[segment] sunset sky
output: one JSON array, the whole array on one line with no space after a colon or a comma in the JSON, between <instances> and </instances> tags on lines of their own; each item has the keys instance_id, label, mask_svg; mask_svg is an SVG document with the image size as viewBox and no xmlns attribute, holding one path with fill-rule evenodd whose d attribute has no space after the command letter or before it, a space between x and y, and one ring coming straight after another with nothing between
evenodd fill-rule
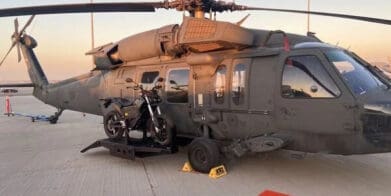
<instances>
[{"instance_id":1,"label":"sunset sky","mask_svg":"<svg viewBox=\"0 0 391 196\"><path fill-rule=\"evenodd\" d=\"M88 72L93 67L91 57L83 54L91 48L90 27L90 14L62 14L60 15L38 15L32 24L26 31L38 41L38 46L35 50L46 74L50 80L58 80ZM311 16L311 31L316 32L318 37L325 42L349 48L371 62L387 62L387 57L391 57L391 26L326 17ZM173 10L159 10L155 13L115 13L95 14L95 46L117 41L130 35L169 24L181 23L182 14ZM244 27L274 30L280 29L289 32L300 34L306 34L307 22L305 15L251 11L253 12L241 12L218 14L218 19L223 21L236 22L250 13L250 18L244 23ZM311 0L313 11L331 12L382 18L391 20L391 0ZM29 80L24 62L17 63L16 49L13 50L6 61L0 68L0 82L7 81ZM262 7L294 9L307 10L307 0L237 0L236 3ZM37 5L76 3L87 3L91 0L37 0L33 1L23 0L1 0L0 9L12 7L19 7ZM13 21L15 17L0 18L0 56L3 57L11 45L11 36L13 32ZM19 17L20 26L24 25L28 17ZM99 0L93 2L109 2Z\"/></svg>"}]
</instances>

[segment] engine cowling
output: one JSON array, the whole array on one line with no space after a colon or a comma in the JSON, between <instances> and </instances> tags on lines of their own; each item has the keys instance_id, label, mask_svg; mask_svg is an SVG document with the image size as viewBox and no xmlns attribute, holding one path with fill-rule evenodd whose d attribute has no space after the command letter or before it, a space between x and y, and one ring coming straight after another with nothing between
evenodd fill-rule
<instances>
[{"instance_id":1,"label":"engine cowling","mask_svg":"<svg viewBox=\"0 0 391 196\"><path fill-rule=\"evenodd\" d=\"M119 57L118 46L119 45L112 43L110 43L105 45L97 47L86 53L86 55L93 55L94 60L94 64L97 65L95 69L100 70L109 70L114 69L120 66L123 62Z\"/></svg>"},{"instance_id":2,"label":"engine cowling","mask_svg":"<svg viewBox=\"0 0 391 196\"><path fill-rule=\"evenodd\" d=\"M249 30L241 27L236 24L225 22L214 21L207 19L202 19L187 17L185 17L181 26L177 25L171 25L134 35L126 38L118 42L119 57L123 62L131 61L135 61L160 56L167 56L176 57L180 56L189 50L193 52L200 53L219 50L236 49L244 48L253 45L254 38L254 34Z\"/></svg>"},{"instance_id":3,"label":"engine cowling","mask_svg":"<svg viewBox=\"0 0 391 196\"><path fill-rule=\"evenodd\" d=\"M249 30L232 23L215 21L204 19L185 17L181 26L177 25L171 25L130 36L115 43L111 43L94 49L86 54L94 54L94 59L97 69L113 69L119 66L124 62L128 62L137 61L160 56L180 57L188 51L196 53L201 53L219 50L238 49L245 48L253 45L254 40L254 36L253 32Z\"/></svg>"}]
</instances>

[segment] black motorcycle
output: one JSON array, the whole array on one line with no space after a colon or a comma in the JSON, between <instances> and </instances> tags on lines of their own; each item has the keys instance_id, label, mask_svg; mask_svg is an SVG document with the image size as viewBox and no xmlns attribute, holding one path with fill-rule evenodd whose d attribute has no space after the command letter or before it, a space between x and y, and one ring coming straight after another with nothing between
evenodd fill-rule
<instances>
[{"instance_id":1,"label":"black motorcycle","mask_svg":"<svg viewBox=\"0 0 391 196\"><path fill-rule=\"evenodd\" d=\"M141 97L133 101L121 98L109 98L103 100L104 116L104 127L106 135L110 138L115 139L123 138L124 133L126 139L138 141L144 141L151 139L158 144L168 146L172 141L172 124L168 122L168 121L162 113L159 105L162 101L157 91L161 89L161 85L156 85L150 90L144 90L143 86L136 83L131 79L127 77L126 82L136 84L132 87L127 87L142 91L141 92ZM134 138L132 133L142 133L142 137ZM164 80L160 78L156 81L160 83Z\"/></svg>"}]
</instances>

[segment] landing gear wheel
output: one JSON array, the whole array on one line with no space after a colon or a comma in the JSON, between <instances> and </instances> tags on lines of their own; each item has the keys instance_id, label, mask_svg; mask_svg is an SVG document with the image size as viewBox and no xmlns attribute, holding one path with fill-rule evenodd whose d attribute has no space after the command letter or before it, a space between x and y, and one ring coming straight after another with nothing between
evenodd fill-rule
<instances>
[{"instance_id":1,"label":"landing gear wheel","mask_svg":"<svg viewBox=\"0 0 391 196\"><path fill-rule=\"evenodd\" d=\"M148 124L148 129L150 133L154 133L152 134L154 142L164 146L169 146L167 145L171 144L173 137L173 127L164 117L158 116L160 117L156 117L156 119L158 123L159 132L156 132L154 125L151 119L149 119Z\"/></svg>"},{"instance_id":2,"label":"landing gear wheel","mask_svg":"<svg viewBox=\"0 0 391 196\"><path fill-rule=\"evenodd\" d=\"M59 111L55 112L56 113L48 118L48 119L51 125L52 124L56 124L59 118L62 114L64 110L65 109L58 108L58 110Z\"/></svg>"},{"instance_id":3,"label":"landing gear wheel","mask_svg":"<svg viewBox=\"0 0 391 196\"><path fill-rule=\"evenodd\" d=\"M206 138L197 138L192 141L192 142L189 147L188 154L188 158L191 165L195 170L204 173L209 173L210 170L215 167L220 165L221 162L220 157L219 147L218 147L217 143L210 139Z\"/></svg>"},{"instance_id":4,"label":"landing gear wheel","mask_svg":"<svg viewBox=\"0 0 391 196\"><path fill-rule=\"evenodd\" d=\"M56 124L58 120L58 118L53 116L52 115L49 119L50 124Z\"/></svg>"},{"instance_id":5,"label":"landing gear wheel","mask_svg":"<svg viewBox=\"0 0 391 196\"><path fill-rule=\"evenodd\" d=\"M104 118L104 130L107 136L112 139L118 139L122 137L124 132L124 129L121 127L120 118L121 120L120 115L117 111L112 111L105 115Z\"/></svg>"}]
</instances>

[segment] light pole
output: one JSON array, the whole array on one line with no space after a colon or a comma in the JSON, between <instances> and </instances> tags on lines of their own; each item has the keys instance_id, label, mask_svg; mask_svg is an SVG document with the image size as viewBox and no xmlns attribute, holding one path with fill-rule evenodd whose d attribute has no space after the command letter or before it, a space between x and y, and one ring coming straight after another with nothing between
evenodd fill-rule
<instances>
[{"instance_id":1,"label":"light pole","mask_svg":"<svg viewBox=\"0 0 391 196\"><path fill-rule=\"evenodd\" d=\"M90 14L91 31L91 49L94 49L94 15L92 11ZM90 55L92 56L92 68L94 68L94 55ZM82 113L83 117L84 117L87 115L84 113ZM91 5L93 2L93 0L90 0Z\"/></svg>"},{"instance_id":2,"label":"light pole","mask_svg":"<svg viewBox=\"0 0 391 196\"><path fill-rule=\"evenodd\" d=\"M91 19L91 46L93 50L94 48L94 16L93 12L90 13ZM93 0L90 1L92 5L93 1Z\"/></svg>"}]
</instances>

